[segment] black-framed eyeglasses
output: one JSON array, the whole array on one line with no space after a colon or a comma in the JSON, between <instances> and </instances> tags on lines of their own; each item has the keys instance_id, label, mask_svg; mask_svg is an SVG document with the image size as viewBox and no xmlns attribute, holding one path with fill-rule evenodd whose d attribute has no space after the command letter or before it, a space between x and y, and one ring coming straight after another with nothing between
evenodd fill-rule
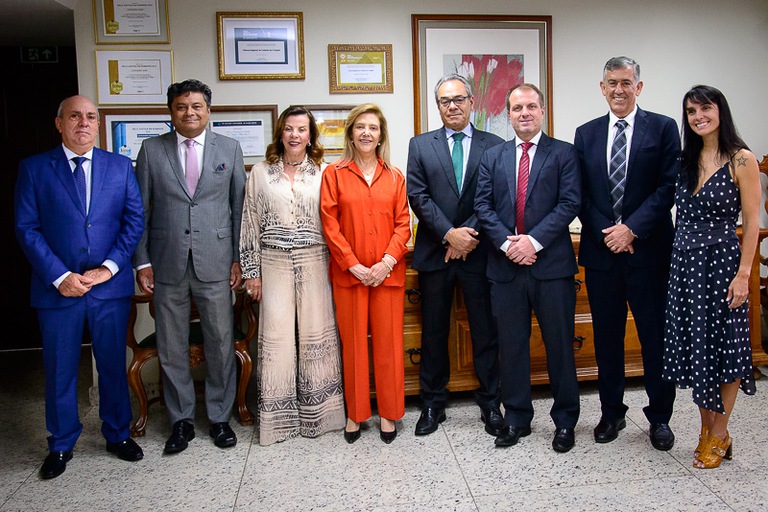
<instances>
[{"instance_id":1,"label":"black-framed eyeglasses","mask_svg":"<svg viewBox=\"0 0 768 512\"><path fill-rule=\"evenodd\" d=\"M452 103L458 107L462 107L471 96L459 95L452 98L443 97L438 99L438 103L441 107L445 108L449 108L450 104Z\"/></svg>"}]
</instances>

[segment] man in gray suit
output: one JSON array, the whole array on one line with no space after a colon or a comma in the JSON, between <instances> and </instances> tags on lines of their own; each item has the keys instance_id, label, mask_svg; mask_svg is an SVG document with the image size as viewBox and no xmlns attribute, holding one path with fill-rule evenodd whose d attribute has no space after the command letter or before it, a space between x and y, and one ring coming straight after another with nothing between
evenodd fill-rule
<instances>
[{"instance_id":1,"label":"man in gray suit","mask_svg":"<svg viewBox=\"0 0 768 512\"><path fill-rule=\"evenodd\" d=\"M210 427L209 432L216 446L222 448L235 446L237 439L229 424L236 391L233 334L232 290L241 286L241 270L239 262L239 238L246 177L241 147L237 141L206 129L210 115L211 89L196 79L170 85L167 96L174 132L144 140L137 158L136 172L142 196L145 218L145 230L133 259L139 286L144 293L154 293L158 355L163 373L164 397L173 430L165 445L165 453L181 453L195 436L194 426L195 394L190 368L188 343L190 308L193 299L200 314L207 365L205 398Z\"/></svg>"},{"instance_id":2,"label":"man in gray suit","mask_svg":"<svg viewBox=\"0 0 768 512\"><path fill-rule=\"evenodd\" d=\"M413 137L410 142L407 171L407 188L410 205L419 220L412 265L419 273L419 285L422 295L422 327L420 377L422 412L415 429L415 435L427 435L436 431L440 422L444 421L448 394L446 387L450 377L448 345L454 290L457 284L461 286L469 323L475 371L480 385L475 393L486 432L497 437L505 425L499 406L499 357L496 330L491 314L489 283L485 275L487 256L487 242L479 231L474 205L478 165L486 149L504 142L499 136L476 129L469 121L473 103L472 87L465 77L455 74L441 78L435 88L435 98L444 127Z\"/></svg>"}]
</instances>

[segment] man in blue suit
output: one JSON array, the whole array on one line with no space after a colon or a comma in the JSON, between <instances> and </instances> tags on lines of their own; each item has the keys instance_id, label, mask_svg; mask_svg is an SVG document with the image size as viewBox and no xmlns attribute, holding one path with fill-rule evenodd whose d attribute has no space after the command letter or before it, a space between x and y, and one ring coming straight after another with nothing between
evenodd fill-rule
<instances>
[{"instance_id":1,"label":"man in blue suit","mask_svg":"<svg viewBox=\"0 0 768 512\"><path fill-rule=\"evenodd\" d=\"M55 478L64 472L82 428L78 415L77 379L84 329L88 328L98 374L99 408L107 450L123 460L136 461L143 457L142 449L130 438L129 426L132 416L126 376L126 336L131 296L134 292L131 257L143 232L143 214L141 197L130 159L94 148L99 126L99 114L92 102L80 95L64 99L54 122L62 137L62 146L21 161L15 192L16 236L32 268L31 304L37 311L43 342L43 358L46 381L46 425L51 434L48 438L49 452L40 471L42 479Z\"/></svg>"},{"instance_id":2,"label":"man in blue suit","mask_svg":"<svg viewBox=\"0 0 768 512\"><path fill-rule=\"evenodd\" d=\"M499 407L499 369L497 336L490 309L490 290L485 274L487 258L487 240L480 234L474 210L474 200L479 162L486 149L504 142L499 136L476 129L469 121L474 99L471 84L462 75L449 75L440 79L435 88L435 98L444 127L413 137L410 142L407 171L407 188L410 205L419 220L412 264L419 273L422 313L421 360L419 364L422 412L415 429L415 435L426 435L436 431L440 422L444 421L448 392L446 387L450 377L448 350L451 310L456 284L461 286L467 311L475 371L479 384L475 395L487 433L496 436L505 425Z\"/></svg>"},{"instance_id":3,"label":"man in blue suit","mask_svg":"<svg viewBox=\"0 0 768 512\"><path fill-rule=\"evenodd\" d=\"M583 185L583 203L579 216L582 226L578 263L585 267L585 278L592 319L602 416L594 431L595 442L602 443L613 441L625 426L625 414L628 408L623 402L625 383L624 340L629 306L634 317L642 350L644 381L649 403L644 412L650 424L650 441L657 450L669 450L674 445L674 435L668 424L671 417L675 395L675 383L662 380L664 327L669 268L673 241L672 207L680 152L680 136L675 121L669 117L642 110L635 103L643 88L639 65L629 57L614 57L605 64L600 88L609 105L610 112L577 128L574 144L579 154Z\"/></svg>"},{"instance_id":4,"label":"man in blue suit","mask_svg":"<svg viewBox=\"0 0 768 512\"><path fill-rule=\"evenodd\" d=\"M494 442L498 447L514 446L520 438L530 434L533 415L530 378L530 353L531 311L535 313L546 350L549 379L554 398L550 414L556 428L552 446L557 452L568 452L575 444L574 430L580 410L578 385L573 351L575 302L574 276L578 270L568 226L578 213L581 199L581 185L576 151L571 144L552 138L541 132L545 110L543 94L534 84L525 83L513 87L508 94L507 110L517 138L486 151L480 165L475 203L475 210L481 228L488 236L493 247L488 256L487 275L491 283L491 303L498 330L501 373L501 394L506 427Z\"/></svg>"}]
</instances>

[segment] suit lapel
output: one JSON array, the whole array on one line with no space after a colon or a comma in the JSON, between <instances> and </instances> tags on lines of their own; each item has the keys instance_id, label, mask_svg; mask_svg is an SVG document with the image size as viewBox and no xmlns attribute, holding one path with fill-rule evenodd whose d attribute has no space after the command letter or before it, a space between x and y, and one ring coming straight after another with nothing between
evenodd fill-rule
<instances>
[{"instance_id":1,"label":"suit lapel","mask_svg":"<svg viewBox=\"0 0 768 512\"><path fill-rule=\"evenodd\" d=\"M77 209L85 216L86 212L83 210L81 200L75 184L73 173L63 149L59 147L52 156L51 164L54 173L64 189L67 193Z\"/></svg>"},{"instance_id":2,"label":"suit lapel","mask_svg":"<svg viewBox=\"0 0 768 512\"><path fill-rule=\"evenodd\" d=\"M198 185L198 191L211 178L209 175L215 168L214 164L216 155L217 135L209 129L206 133L203 157L203 164L200 170L201 173Z\"/></svg>"},{"instance_id":3,"label":"suit lapel","mask_svg":"<svg viewBox=\"0 0 768 512\"><path fill-rule=\"evenodd\" d=\"M590 158L594 161L598 163L598 176L594 178L599 180L603 187L605 192L603 195L610 204L611 190L609 183L607 160L607 156L608 146L613 142L608 140L608 128L609 116L607 113L595 126L596 131L591 138L596 142L591 149L592 153Z\"/></svg>"},{"instance_id":4,"label":"suit lapel","mask_svg":"<svg viewBox=\"0 0 768 512\"><path fill-rule=\"evenodd\" d=\"M635 117L635 124L633 128L629 158L626 174L627 184L632 177L633 163L639 149L642 145L643 140L646 135L648 126L647 119L647 113L638 107ZM626 190L632 190L627 185Z\"/></svg>"},{"instance_id":5,"label":"suit lapel","mask_svg":"<svg viewBox=\"0 0 768 512\"><path fill-rule=\"evenodd\" d=\"M170 166L183 189L188 193L184 172L179 157L176 131L163 135L163 143Z\"/></svg>"},{"instance_id":6,"label":"suit lapel","mask_svg":"<svg viewBox=\"0 0 768 512\"><path fill-rule=\"evenodd\" d=\"M93 156L91 164L91 198L89 212L93 212L94 208L98 207L99 202L98 200L101 195L101 191L104 185L107 171L107 165L105 161L104 154L98 148L94 148L92 155Z\"/></svg>"},{"instance_id":7,"label":"suit lapel","mask_svg":"<svg viewBox=\"0 0 768 512\"><path fill-rule=\"evenodd\" d=\"M544 133L542 133L529 171L529 180L526 195L526 205L530 197L531 192L535 186L544 164L549 156L551 143L551 139Z\"/></svg>"},{"instance_id":8,"label":"suit lapel","mask_svg":"<svg viewBox=\"0 0 768 512\"><path fill-rule=\"evenodd\" d=\"M463 183L469 182L473 179L477 172L481 158L487 145L487 141L484 133L473 128L473 134L471 142L469 157L467 161L465 174Z\"/></svg>"},{"instance_id":9,"label":"suit lapel","mask_svg":"<svg viewBox=\"0 0 768 512\"><path fill-rule=\"evenodd\" d=\"M447 180L457 197L460 196L454 173L452 159L449 149L446 133L444 128L434 131L434 137L432 141L432 146L438 162L442 168Z\"/></svg>"},{"instance_id":10,"label":"suit lapel","mask_svg":"<svg viewBox=\"0 0 768 512\"><path fill-rule=\"evenodd\" d=\"M516 203L517 175L516 162L516 155L517 139L513 139L510 143L505 145L502 155L502 159L510 193L510 200L513 205Z\"/></svg>"}]
</instances>

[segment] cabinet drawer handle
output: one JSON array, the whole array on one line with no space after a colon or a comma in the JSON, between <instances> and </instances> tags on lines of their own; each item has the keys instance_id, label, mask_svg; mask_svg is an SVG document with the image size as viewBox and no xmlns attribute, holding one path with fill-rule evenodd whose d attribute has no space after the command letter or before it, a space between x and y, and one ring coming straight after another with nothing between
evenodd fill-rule
<instances>
[{"instance_id":1,"label":"cabinet drawer handle","mask_svg":"<svg viewBox=\"0 0 768 512\"><path fill-rule=\"evenodd\" d=\"M581 290L581 286L583 281L578 279L574 279L574 284L576 291L576 293L579 293Z\"/></svg>"},{"instance_id":2,"label":"cabinet drawer handle","mask_svg":"<svg viewBox=\"0 0 768 512\"><path fill-rule=\"evenodd\" d=\"M421 349L419 348L411 348L404 351L409 355L409 357L411 364L416 365L420 364L421 353ZM414 360L414 356L418 356L418 360Z\"/></svg>"},{"instance_id":3,"label":"cabinet drawer handle","mask_svg":"<svg viewBox=\"0 0 768 512\"><path fill-rule=\"evenodd\" d=\"M409 303L414 304L416 304L420 302L421 297L421 293L419 289L407 289L405 292L407 296Z\"/></svg>"},{"instance_id":4,"label":"cabinet drawer handle","mask_svg":"<svg viewBox=\"0 0 768 512\"><path fill-rule=\"evenodd\" d=\"M582 348L585 337L583 336L575 336L573 342L573 350L576 351L580 350Z\"/></svg>"}]
</instances>

